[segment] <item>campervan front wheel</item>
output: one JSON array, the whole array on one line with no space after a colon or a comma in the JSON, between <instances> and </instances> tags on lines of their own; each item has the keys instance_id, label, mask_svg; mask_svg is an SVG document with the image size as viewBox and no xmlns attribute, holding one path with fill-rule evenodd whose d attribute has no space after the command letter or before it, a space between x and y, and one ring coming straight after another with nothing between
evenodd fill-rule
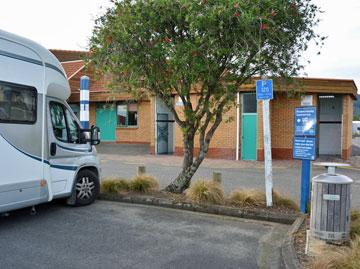
<instances>
[{"instance_id":1,"label":"campervan front wheel","mask_svg":"<svg viewBox=\"0 0 360 269\"><path fill-rule=\"evenodd\" d=\"M76 181L75 189L76 193L76 200L75 205L80 206L91 204L96 198L98 196L99 190L100 189L98 176L96 174L89 170L83 170L78 173L78 175Z\"/></svg>"}]
</instances>

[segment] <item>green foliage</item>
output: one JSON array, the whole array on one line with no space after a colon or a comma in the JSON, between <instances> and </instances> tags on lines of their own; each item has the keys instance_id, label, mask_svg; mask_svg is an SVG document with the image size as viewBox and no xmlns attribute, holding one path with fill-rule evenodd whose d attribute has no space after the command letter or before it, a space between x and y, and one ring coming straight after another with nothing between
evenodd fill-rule
<instances>
[{"instance_id":1,"label":"green foliage","mask_svg":"<svg viewBox=\"0 0 360 269\"><path fill-rule=\"evenodd\" d=\"M317 23L317 14L320 10L308 0L261 0L247 1L225 0L124 0L114 1L114 6L107 10L106 14L98 18L90 41L91 57L94 63L104 71L113 73L115 81L126 88L136 90L145 89L164 98L167 104L173 105L173 91L184 97L188 97L190 88L196 83L200 83L200 94L212 97L214 106L227 95L232 98L238 87L245 79L261 72L270 76L295 75L301 67L298 60L301 53L306 49L309 40L316 39L319 44L324 39L314 33L313 28ZM189 105L189 98L184 105Z\"/></svg>"},{"instance_id":2,"label":"green foliage","mask_svg":"<svg viewBox=\"0 0 360 269\"><path fill-rule=\"evenodd\" d=\"M353 115L353 121L360 121L360 116L356 115Z\"/></svg>"},{"instance_id":3,"label":"green foliage","mask_svg":"<svg viewBox=\"0 0 360 269\"><path fill-rule=\"evenodd\" d=\"M139 175L130 181L130 185L129 186L131 191L146 193L153 191L158 191L159 189L159 184L156 180L156 179L150 176L144 175Z\"/></svg>"},{"instance_id":4,"label":"green foliage","mask_svg":"<svg viewBox=\"0 0 360 269\"><path fill-rule=\"evenodd\" d=\"M243 84L252 77L260 74L268 76L287 77L296 75L302 68L299 58L311 39L320 45L325 40L313 31L318 22L319 8L309 0L132 0L113 0L114 5L108 9L106 13L95 21L95 25L89 44L91 52L89 60L96 70L111 74L113 89L119 89L134 93L138 97L144 93L159 96L174 115L175 120L183 132L184 147L189 149L183 172L183 178L189 178L188 170L194 173L204 158L214 133L223 119L222 117L234 104L235 95ZM194 162L193 149L195 134L199 134L199 154ZM178 95L184 104L180 112L174 108L174 95ZM196 93L198 102L192 102L191 93ZM183 181L186 187L188 182Z\"/></svg>"},{"instance_id":5,"label":"green foliage","mask_svg":"<svg viewBox=\"0 0 360 269\"><path fill-rule=\"evenodd\" d=\"M160 97L169 107L173 108L174 102L173 93L178 94L184 102L185 118L184 127L196 125L207 112L214 118L218 109L223 109L228 102L233 101L234 95L241 84L254 75L261 73L270 76L294 76L301 68L299 58L311 39L316 39L318 43L325 39L315 34L313 29L317 22L317 16L319 9L308 0L266 0L246 1L224 0L135 0L114 1L114 6L108 9L105 15L98 18L90 41L91 59L98 70L111 73L114 80L114 86L137 92L145 90ZM196 108L190 103L190 92L195 86L200 98Z\"/></svg>"},{"instance_id":6,"label":"green foliage","mask_svg":"<svg viewBox=\"0 0 360 269\"><path fill-rule=\"evenodd\" d=\"M129 180L125 179L117 178L105 178L107 179L103 179L101 185L101 192L108 193L117 193L123 191L129 191L130 187L130 183Z\"/></svg>"},{"instance_id":7,"label":"green foliage","mask_svg":"<svg viewBox=\"0 0 360 269\"><path fill-rule=\"evenodd\" d=\"M220 183L213 181L202 180L198 180L190 185L189 189L187 189L186 194L187 199L188 199L193 202L199 203L222 204L224 203L224 193L222 185Z\"/></svg>"}]
</instances>

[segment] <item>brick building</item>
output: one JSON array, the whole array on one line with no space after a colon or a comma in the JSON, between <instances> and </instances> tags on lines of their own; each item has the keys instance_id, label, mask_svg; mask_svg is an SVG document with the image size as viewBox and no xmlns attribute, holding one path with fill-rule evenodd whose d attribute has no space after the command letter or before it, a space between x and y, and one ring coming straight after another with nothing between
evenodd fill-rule
<instances>
[{"instance_id":1,"label":"brick building","mask_svg":"<svg viewBox=\"0 0 360 269\"><path fill-rule=\"evenodd\" d=\"M150 138L149 134L150 126L150 99L144 99L139 102L135 102L130 94L119 93L109 90L107 86L110 78L102 77L94 77L94 70L86 69L82 57L86 56L86 52L82 51L54 50L50 50L60 61L67 75L72 92L68 102L76 114L80 113L79 101L80 95L80 78L85 75L90 78L90 125L97 125L101 130L102 142L130 143L143 144L150 144Z\"/></svg>"},{"instance_id":2,"label":"brick building","mask_svg":"<svg viewBox=\"0 0 360 269\"><path fill-rule=\"evenodd\" d=\"M352 139L352 128L353 102L357 95L357 89L353 80L307 78L298 78L293 81L298 86L283 86L275 81L274 90L274 98L270 103L270 111L272 155L274 159L292 159L292 150L294 122L294 109L305 104L317 107L318 119L318 141L317 150L319 155L331 155L340 156L344 159L348 159L351 155ZM256 101L255 81L242 87L238 95L236 105L225 115L223 119L231 118L235 120L228 122L223 121L218 128L211 142L207 157L229 159L264 160L262 105L261 101ZM171 140L172 150L176 155L182 155L182 133L178 126L173 124L167 128L174 128L174 134L169 134L169 140ZM151 141L151 152L156 153L159 149L159 140L154 132ZM162 102L156 98L152 111L156 110L156 104ZM195 152L200 147L195 139ZM159 108L155 114L170 112L164 110L160 112ZM155 132L157 128L153 117L154 126L152 128ZM196 102L197 96L192 96L194 104ZM177 106L178 111L182 108ZM165 152L161 149L161 154Z\"/></svg>"},{"instance_id":3,"label":"brick building","mask_svg":"<svg viewBox=\"0 0 360 269\"><path fill-rule=\"evenodd\" d=\"M109 79L105 77L95 78L93 70L86 70L81 59L87 52L52 50L62 63L68 77L72 91L69 101L75 111L79 112L79 95L80 77L86 75L90 77L90 124L95 124L100 127L103 142L130 143L149 144L151 154L182 154L182 132L174 121L172 114L158 98L152 97L135 102L129 94L114 92L107 89L107 83ZM286 87L274 80L274 98L270 103L270 110L272 141L272 153L274 159L292 159L292 144L294 121L294 108L306 103L317 107L318 115L318 154L323 155L337 155L347 160L351 155L352 133L352 105L357 95L357 89L354 80L305 78L296 78L293 85ZM211 142L207 157L230 159L257 160L263 160L264 156L261 102L256 101L254 81L241 88L234 106L224 117L235 119L229 122L222 122L218 128ZM181 111L182 106L175 95L176 110ZM192 99L195 103L198 96L192 95ZM198 145L196 140L194 149L198 151Z\"/></svg>"}]
</instances>

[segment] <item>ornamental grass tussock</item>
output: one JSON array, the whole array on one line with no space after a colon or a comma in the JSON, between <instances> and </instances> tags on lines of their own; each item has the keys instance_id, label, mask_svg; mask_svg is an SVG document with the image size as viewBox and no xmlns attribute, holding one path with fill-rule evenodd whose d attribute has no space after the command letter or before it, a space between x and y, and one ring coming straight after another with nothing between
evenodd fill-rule
<instances>
[{"instance_id":1,"label":"ornamental grass tussock","mask_svg":"<svg viewBox=\"0 0 360 269\"><path fill-rule=\"evenodd\" d=\"M265 192L255 189L239 189L232 191L229 197L229 203L233 205L243 207L243 206L266 207L266 197ZM299 210L298 206L295 201L290 198L285 196L274 190L272 195L273 201L273 206L277 207L281 207L297 211Z\"/></svg>"},{"instance_id":2,"label":"ornamental grass tussock","mask_svg":"<svg viewBox=\"0 0 360 269\"><path fill-rule=\"evenodd\" d=\"M199 180L194 182L190 185L190 186L186 191L186 198L191 201L194 202L198 203L217 204L223 204L224 202L224 191L222 186L219 182L207 180Z\"/></svg>"},{"instance_id":3,"label":"ornamental grass tussock","mask_svg":"<svg viewBox=\"0 0 360 269\"><path fill-rule=\"evenodd\" d=\"M360 269L360 237L358 236L353 239L349 248L343 248L336 251L329 251L322 254L315 258L315 259L309 267L309 269Z\"/></svg>"},{"instance_id":4,"label":"ornamental grass tussock","mask_svg":"<svg viewBox=\"0 0 360 269\"><path fill-rule=\"evenodd\" d=\"M273 205L278 207L282 207L295 210L296 211L300 210L298 205L295 201L288 197L282 194L275 190L273 190L272 195L273 201Z\"/></svg>"},{"instance_id":5,"label":"ornamental grass tussock","mask_svg":"<svg viewBox=\"0 0 360 269\"><path fill-rule=\"evenodd\" d=\"M125 192L130 190L130 181L126 179L120 178L106 178L102 180L101 187L101 192L106 193L113 193Z\"/></svg>"},{"instance_id":6,"label":"ornamental grass tussock","mask_svg":"<svg viewBox=\"0 0 360 269\"><path fill-rule=\"evenodd\" d=\"M153 177L146 175L138 175L132 179L129 183L130 190L136 192L146 193L156 191L160 190L159 189L159 184L157 180Z\"/></svg>"},{"instance_id":7,"label":"ornamental grass tussock","mask_svg":"<svg viewBox=\"0 0 360 269\"><path fill-rule=\"evenodd\" d=\"M231 192L229 197L229 201L232 205L239 206L263 206L266 204L266 200L265 193L262 191L255 189L238 189Z\"/></svg>"}]
</instances>

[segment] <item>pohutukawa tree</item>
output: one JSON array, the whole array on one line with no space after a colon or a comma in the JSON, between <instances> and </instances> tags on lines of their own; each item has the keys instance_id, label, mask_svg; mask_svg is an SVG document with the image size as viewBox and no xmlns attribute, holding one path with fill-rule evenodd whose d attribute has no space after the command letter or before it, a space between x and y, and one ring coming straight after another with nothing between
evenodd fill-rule
<instances>
[{"instance_id":1,"label":"pohutukawa tree","mask_svg":"<svg viewBox=\"0 0 360 269\"><path fill-rule=\"evenodd\" d=\"M182 130L184 154L182 171L165 190L172 192L182 192L189 186L192 177L206 156L212 138L223 119L223 115L233 106L236 94L241 86L253 76L260 74L275 77L284 77L295 76L302 67L299 59L311 39L320 44L323 39L313 31L318 22L319 8L307 0L117 0L105 14L97 19L90 42L91 55L90 59L97 69L112 74L114 88L129 91L137 94L146 92L161 99L173 114L176 122ZM180 110L175 108L175 95L182 99L183 105ZM199 147L198 154L194 155L194 146L197 139Z\"/></svg>"}]
</instances>

